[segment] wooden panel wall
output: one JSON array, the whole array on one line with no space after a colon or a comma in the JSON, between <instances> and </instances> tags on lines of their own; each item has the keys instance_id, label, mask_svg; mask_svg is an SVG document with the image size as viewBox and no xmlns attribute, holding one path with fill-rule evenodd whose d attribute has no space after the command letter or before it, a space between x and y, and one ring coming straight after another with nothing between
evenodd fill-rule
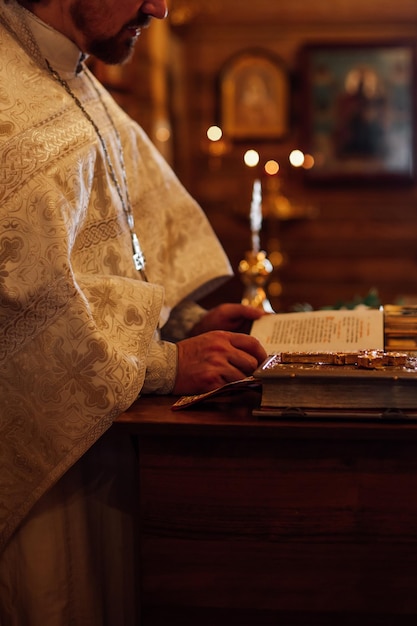
<instances>
[{"instance_id":1,"label":"wooden panel wall","mask_svg":"<svg viewBox=\"0 0 417 626\"><path fill-rule=\"evenodd\" d=\"M347 41L358 42L411 39L417 38L417 12L406 3L400 2L395 18L387 3L381 2L381 13L375 13L373 21L355 22L355 10L360 4L359 0L353 0L349 5L350 20L346 20L346 3L335 1L331 11L314 13L314 2L310 3L308 13L301 14L298 23L293 11L287 15L288 23L277 18L262 25L244 23L207 25L202 21L175 34L181 39L187 78L187 95L184 113L187 123L189 151L177 160L176 169L187 186L201 203L225 247L236 270L250 243L248 218L254 172L243 165L242 156L245 149L251 147L258 149L264 162L270 157L283 161L291 149L298 146L300 129L303 119L303 105L299 98L297 89L293 89L291 102L292 124L289 136L280 142L244 143L232 144L229 152L222 158L208 157L204 132L209 125L218 121L218 102L217 79L223 65L237 52L257 47L278 56L284 62L292 87L297 86L300 76L298 58L301 47L306 43ZM276 310L288 310L298 303L309 303L315 308L354 300L355 296L364 297L373 288L377 289L381 302L393 302L404 296L417 295L417 189L415 185L394 187L383 185L360 186L350 185L311 187L293 173L290 179L284 177L284 191L295 205L308 209L306 218L280 222L270 219L264 221L262 241L268 253L272 253L279 242L285 254L285 262L272 282L281 281L283 290L280 297L270 296ZM238 277L205 303L214 304L225 298L240 299L242 292L241 281Z\"/></svg>"}]
</instances>

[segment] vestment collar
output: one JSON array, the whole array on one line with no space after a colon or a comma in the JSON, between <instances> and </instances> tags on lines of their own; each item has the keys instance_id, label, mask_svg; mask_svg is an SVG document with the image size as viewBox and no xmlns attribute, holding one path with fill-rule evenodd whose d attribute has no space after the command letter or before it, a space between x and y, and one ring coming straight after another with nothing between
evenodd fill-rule
<instances>
[{"instance_id":1,"label":"vestment collar","mask_svg":"<svg viewBox=\"0 0 417 626\"><path fill-rule=\"evenodd\" d=\"M86 56L72 41L49 25L41 20L30 11L24 9L26 15L27 23L32 32L42 54L57 71L66 74L79 74L82 70L82 63Z\"/></svg>"},{"instance_id":2,"label":"vestment collar","mask_svg":"<svg viewBox=\"0 0 417 626\"><path fill-rule=\"evenodd\" d=\"M64 35L40 19L30 11L25 8L16 0L0 0L0 20L13 36L15 36L30 57L42 67L46 67L45 59L67 80L83 71L83 62L86 57L74 43Z\"/></svg>"}]
</instances>

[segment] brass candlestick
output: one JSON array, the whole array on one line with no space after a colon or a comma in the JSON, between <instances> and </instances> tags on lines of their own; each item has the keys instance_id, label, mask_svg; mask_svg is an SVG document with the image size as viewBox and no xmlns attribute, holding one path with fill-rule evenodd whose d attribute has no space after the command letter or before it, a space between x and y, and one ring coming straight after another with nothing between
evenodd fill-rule
<instances>
[{"instance_id":1,"label":"brass candlestick","mask_svg":"<svg viewBox=\"0 0 417 626\"><path fill-rule=\"evenodd\" d=\"M238 269L245 287L241 303L263 309L265 312L272 313L274 312L266 293L265 287L273 268L264 251L259 251L254 250L246 252L245 259L240 261Z\"/></svg>"},{"instance_id":2,"label":"brass candlestick","mask_svg":"<svg viewBox=\"0 0 417 626\"><path fill-rule=\"evenodd\" d=\"M264 251L260 250L260 231L262 223L261 198L261 185L259 180L255 180L253 187L253 191L250 218L251 224L252 250L247 252L244 259L240 261L238 269L245 287L241 303L263 309L265 312L274 313L273 309L266 295L265 287L273 268Z\"/></svg>"}]
</instances>

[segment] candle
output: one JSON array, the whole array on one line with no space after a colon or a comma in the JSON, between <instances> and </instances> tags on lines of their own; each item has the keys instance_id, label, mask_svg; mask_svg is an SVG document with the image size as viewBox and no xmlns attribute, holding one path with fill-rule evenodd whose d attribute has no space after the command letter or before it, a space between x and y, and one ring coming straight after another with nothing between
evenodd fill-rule
<instances>
[{"instance_id":1,"label":"candle","mask_svg":"<svg viewBox=\"0 0 417 626\"><path fill-rule=\"evenodd\" d=\"M261 229L262 223L262 207L261 202L262 200L261 183L259 179L254 180L252 198L250 213L250 219L252 238L252 246L253 252L257 254L260 249L260 242L259 233Z\"/></svg>"}]
</instances>

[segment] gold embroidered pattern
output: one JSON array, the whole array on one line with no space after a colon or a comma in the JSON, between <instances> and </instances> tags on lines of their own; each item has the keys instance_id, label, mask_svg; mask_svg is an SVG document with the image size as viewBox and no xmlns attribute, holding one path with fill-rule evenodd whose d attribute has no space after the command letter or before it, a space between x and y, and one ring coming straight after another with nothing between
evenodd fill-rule
<instances>
[{"instance_id":1,"label":"gold embroidered pattern","mask_svg":"<svg viewBox=\"0 0 417 626\"><path fill-rule=\"evenodd\" d=\"M93 224L85 227L78 237L73 250L75 252L79 250L87 249L97 245L103 242L107 242L120 237L123 231L121 227L120 222L117 218L113 217L113 218Z\"/></svg>"},{"instance_id":2,"label":"gold embroidered pattern","mask_svg":"<svg viewBox=\"0 0 417 626\"><path fill-rule=\"evenodd\" d=\"M0 164L1 179L0 184L0 201L6 201L20 190L30 179L46 170L54 157L58 160L62 160L79 149L81 144L87 145L91 140L91 131L84 121L76 118L70 111L66 110L58 113L43 121L42 128L29 129L21 132L15 136L9 137L2 150ZM58 118L65 121L65 124L56 124Z\"/></svg>"},{"instance_id":3,"label":"gold embroidered pattern","mask_svg":"<svg viewBox=\"0 0 417 626\"><path fill-rule=\"evenodd\" d=\"M35 337L41 333L58 318L62 315L63 311L76 293L75 289L70 287L66 279L62 278L50 285L47 291L32 299L24 309L19 309L12 314L11 309L16 309L16 304L9 309L10 313L0 331L1 340L0 345L0 366L4 362L16 351L24 348L25 344L32 342Z\"/></svg>"}]
</instances>

